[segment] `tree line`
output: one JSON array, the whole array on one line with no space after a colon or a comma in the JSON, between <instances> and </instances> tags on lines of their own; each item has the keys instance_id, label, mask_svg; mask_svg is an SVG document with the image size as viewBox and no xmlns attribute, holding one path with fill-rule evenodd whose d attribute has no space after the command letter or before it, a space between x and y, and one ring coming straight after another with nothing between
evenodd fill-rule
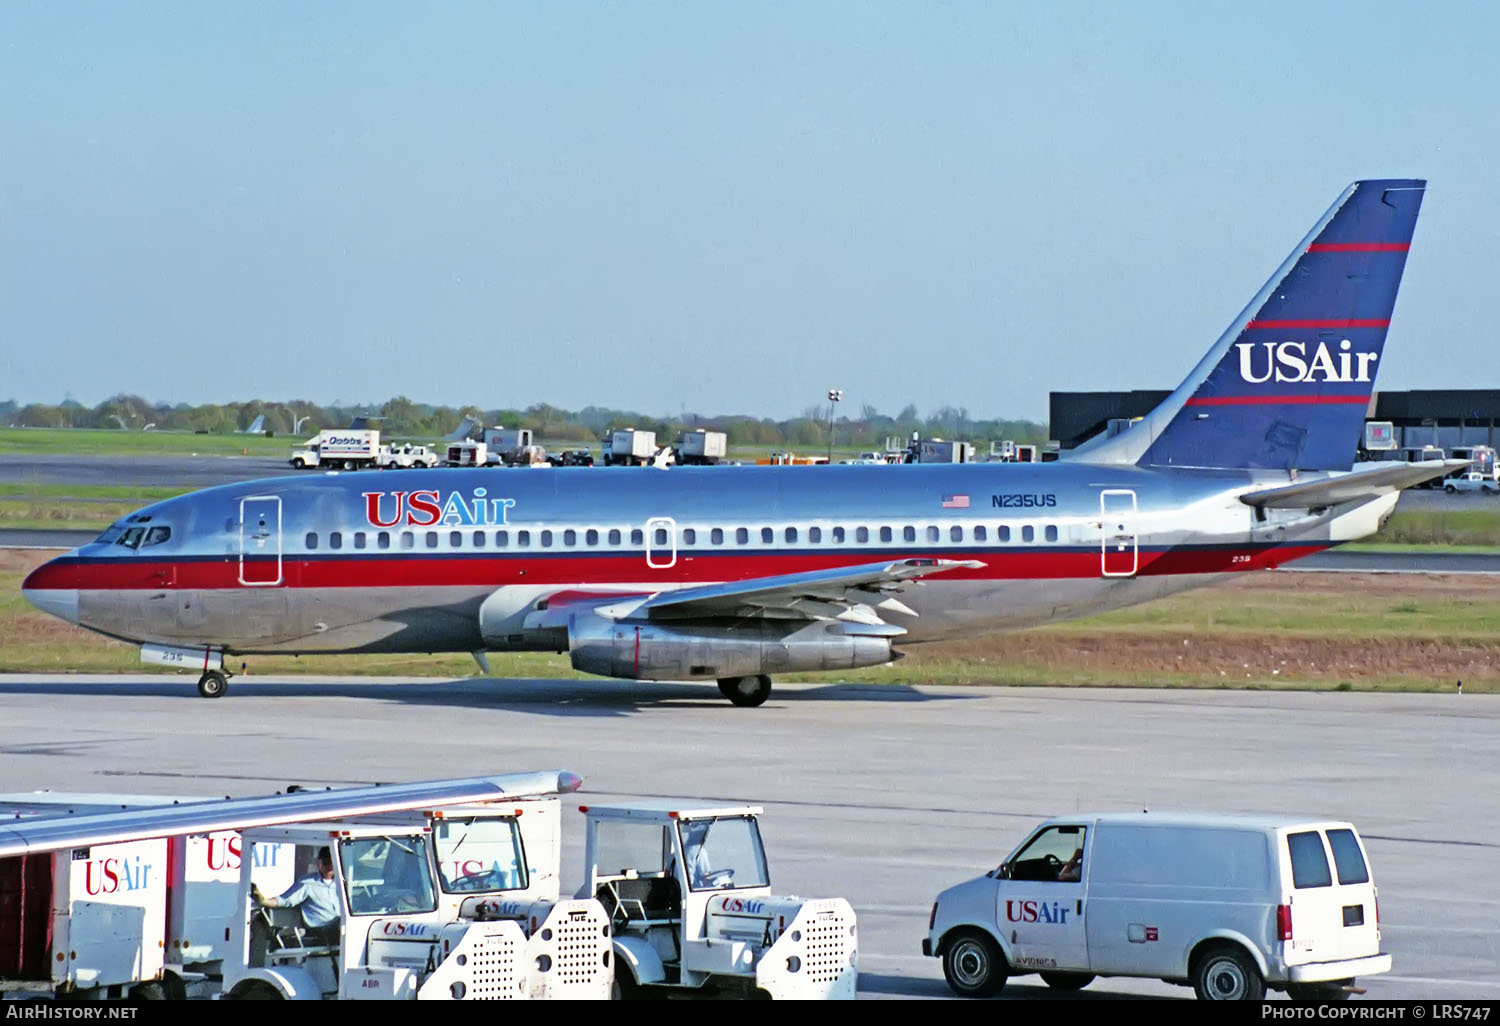
<instances>
[{"instance_id":1,"label":"tree line","mask_svg":"<svg viewBox=\"0 0 1500 1026\"><path fill-rule=\"evenodd\" d=\"M150 429L225 434L246 430L263 415L263 429L278 436L309 437L320 429L345 427L357 416L380 417L383 434L390 439L430 440L450 434L467 418L488 426L530 428L541 441L595 443L606 430L629 427L655 431L659 439L670 441L680 430L702 427L726 432L730 445L812 450L828 445L829 408L809 407L801 416L783 420L740 415L657 417L632 411L591 406L572 412L540 402L519 410L424 404L400 395L380 405L322 405L309 401L271 402L260 400L202 405L152 403L136 395L116 395L91 408L70 400L56 405L0 401L0 423L21 427L106 429L136 431ZM857 416L841 415L831 420L835 443L841 448L882 449L888 439L906 440L912 435L984 442L1006 440L1039 445L1047 439L1046 425L1022 419L975 418L963 407L942 407L922 417L913 403L891 416L865 404Z\"/></svg>"}]
</instances>

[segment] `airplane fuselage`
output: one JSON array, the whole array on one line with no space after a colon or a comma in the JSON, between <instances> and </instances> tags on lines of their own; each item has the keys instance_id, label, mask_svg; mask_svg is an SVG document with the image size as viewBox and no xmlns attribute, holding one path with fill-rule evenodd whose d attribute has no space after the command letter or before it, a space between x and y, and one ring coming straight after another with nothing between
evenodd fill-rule
<instances>
[{"instance_id":1,"label":"airplane fuselage","mask_svg":"<svg viewBox=\"0 0 1500 1026\"><path fill-rule=\"evenodd\" d=\"M147 506L93 542L40 568L24 583L28 596L43 608L107 635L130 641L246 653L429 652L552 648L556 640L525 629L528 614L571 593L635 595L889 560L939 558L980 562L909 586L899 598L908 610L885 615L912 643L1037 624L1145 601L1231 573L1273 567L1375 529L1395 498L1348 508L1258 512L1237 499L1252 486L1287 481L1287 476L1248 471L1189 471L1064 462L1044 464L511 470L455 469L287 476L214 488Z\"/></svg>"}]
</instances>

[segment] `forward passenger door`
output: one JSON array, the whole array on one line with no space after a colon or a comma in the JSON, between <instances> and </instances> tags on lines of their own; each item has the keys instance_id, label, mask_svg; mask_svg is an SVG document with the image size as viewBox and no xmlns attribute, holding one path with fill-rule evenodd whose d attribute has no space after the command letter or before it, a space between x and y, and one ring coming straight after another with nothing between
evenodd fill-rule
<instances>
[{"instance_id":1,"label":"forward passenger door","mask_svg":"<svg viewBox=\"0 0 1500 1026\"><path fill-rule=\"evenodd\" d=\"M267 586L280 584L282 580L282 551L281 498L276 496L251 496L242 499L240 505L239 541L240 551L239 583L248 586Z\"/></svg>"}]
</instances>

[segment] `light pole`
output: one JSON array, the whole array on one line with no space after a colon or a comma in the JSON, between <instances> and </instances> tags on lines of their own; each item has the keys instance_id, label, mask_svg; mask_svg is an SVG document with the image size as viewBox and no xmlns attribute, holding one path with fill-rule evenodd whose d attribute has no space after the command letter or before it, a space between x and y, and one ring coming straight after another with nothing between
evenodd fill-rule
<instances>
[{"instance_id":1,"label":"light pole","mask_svg":"<svg viewBox=\"0 0 1500 1026\"><path fill-rule=\"evenodd\" d=\"M827 461L831 466L831 459L833 439L833 432L834 412L836 408L836 404L842 400L843 394L842 389L830 389L827 394L830 402L828 428L828 448Z\"/></svg>"}]
</instances>

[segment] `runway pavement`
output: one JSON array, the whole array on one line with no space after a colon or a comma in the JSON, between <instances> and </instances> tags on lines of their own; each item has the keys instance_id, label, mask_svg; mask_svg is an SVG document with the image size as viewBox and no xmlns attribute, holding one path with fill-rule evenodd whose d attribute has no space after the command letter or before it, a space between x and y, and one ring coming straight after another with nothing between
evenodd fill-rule
<instances>
[{"instance_id":1,"label":"runway pavement","mask_svg":"<svg viewBox=\"0 0 1500 1026\"><path fill-rule=\"evenodd\" d=\"M295 473L285 459L213 455L195 456L164 455L160 456L128 455L101 456L57 454L35 455L0 454L0 491L7 484L54 485L58 484L181 487L184 491L233 482Z\"/></svg>"},{"instance_id":2,"label":"runway pavement","mask_svg":"<svg viewBox=\"0 0 1500 1026\"><path fill-rule=\"evenodd\" d=\"M779 892L850 898L860 916L862 997L947 997L938 962L919 955L931 902L938 890L994 867L1031 826L1048 815L1086 809L1176 809L1265 811L1351 819L1364 833L1379 891L1384 945L1395 957L1393 974L1364 981L1372 998L1500 998L1499 844L1489 827L1500 818L1500 768L1493 756L1500 696L826 685L780 685L766 706L751 711L729 707L712 686L573 681L237 678L224 700L199 699L190 676L95 677L0 675L0 777L9 791L39 788L216 795L261 793L288 785L427 779L484 772L563 767L582 774L587 797L647 795L762 804L773 885ZM1079 1000L1132 995L1190 996L1190 991L1154 981L1098 980L1079 995L1052 995L1034 977L1022 977L1001 995ZM578 883L580 823L565 819L565 889Z\"/></svg>"}]
</instances>

